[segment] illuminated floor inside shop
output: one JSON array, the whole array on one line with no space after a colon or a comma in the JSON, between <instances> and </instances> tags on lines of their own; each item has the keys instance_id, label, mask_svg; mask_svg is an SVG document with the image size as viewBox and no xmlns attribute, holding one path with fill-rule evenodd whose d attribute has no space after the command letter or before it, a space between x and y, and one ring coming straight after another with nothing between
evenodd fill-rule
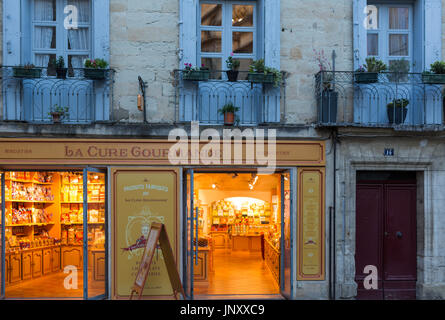
<instances>
[{"instance_id":1,"label":"illuminated floor inside shop","mask_svg":"<svg viewBox=\"0 0 445 320\"><path fill-rule=\"evenodd\" d=\"M279 294L279 288L265 262L261 256L261 252L232 251L228 249L216 249L214 252L213 271L209 273L209 281L194 281L194 291L196 295L256 295Z\"/></svg>"},{"instance_id":2,"label":"illuminated floor inside shop","mask_svg":"<svg viewBox=\"0 0 445 320\"><path fill-rule=\"evenodd\" d=\"M64 285L64 281L67 276L68 275L62 272L58 272L53 274L42 276L34 279L22 281L17 284L13 284L6 286L6 298L15 299L13 298L26 299L46 298L67 299L83 299L83 272L78 272L78 284L77 289L65 289ZM91 273L89 273L89 285L88 294L90 298L99 295L104 294L105 290L105 281L91 281Z\"/></svg>"}]
</instances>

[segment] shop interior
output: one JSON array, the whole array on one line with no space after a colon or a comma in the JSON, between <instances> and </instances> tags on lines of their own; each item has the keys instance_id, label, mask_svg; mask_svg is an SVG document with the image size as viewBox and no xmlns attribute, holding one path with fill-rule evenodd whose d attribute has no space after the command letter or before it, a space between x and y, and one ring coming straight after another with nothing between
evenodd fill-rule
<instances>
[{"instance_id":1,"label":"shop interior","mask_svg":"<svg viewBox=\"0 0 445 320\"><path fill-rule=\"evenodd\" d=\"M82 299L84 295L83 281L84 272L88 272L88 298L105 294L105 276L106 268L105 245L105 203L106 196L105 173L87 172L87 184L84 186L83 171L6 171L4 179L4 198L5 258L2 262L5 264L5 298L77 298ZM85 188L87 192L88 268L83 267L84 209L84 200L83 195Z\"/></svg>"},{"instance_id":2,"label":"shop interior","mask_svg":"<svg viewBox=\"0 0 445 320\"><path fill-rule=\"evenodd\" d=\"M281 225L281 174L262 175L243 172L239 173L194 173L194 206L198 211L198 264L194 264L194 289L195 295L268 295L280 293L280 247Z\"/></svg>"}]
</instances>

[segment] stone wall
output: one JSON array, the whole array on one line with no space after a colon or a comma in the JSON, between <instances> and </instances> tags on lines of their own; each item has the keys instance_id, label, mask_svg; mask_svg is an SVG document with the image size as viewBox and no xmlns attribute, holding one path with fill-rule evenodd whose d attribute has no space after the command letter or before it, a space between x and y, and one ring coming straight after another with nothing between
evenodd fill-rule
<instances>
[{"instance_id":1,"label":"stone wall","mask_svg":"<svg viewBox=\"0 0 445 320\"><path fill-rule=\"evenodd\" d=\"M119 116L123 121L136 122L141 122L143 118L143 113L137 109L138 79L139 74L147 83L147 117L149 122L173 122L175 118L174 91L172 84L171 71L178 67L178 58L177 51L179 44L179 0L150 1L128 0L110 0L110 65L117 70L114 92L115 107L120 109Z\"/></svg>"}]
</instances>

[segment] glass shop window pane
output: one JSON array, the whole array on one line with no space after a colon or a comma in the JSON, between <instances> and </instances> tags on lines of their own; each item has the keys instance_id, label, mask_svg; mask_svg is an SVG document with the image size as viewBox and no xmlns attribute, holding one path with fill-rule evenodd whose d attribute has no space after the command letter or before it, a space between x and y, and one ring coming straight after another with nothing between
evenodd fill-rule
<instances>
[{"instance_id":1,"label":"glass shop window pane","mask_svg":"<svg viewBox=\"0 0 445 320\"><path fill-rule=\"evenodd\" d=\"M253 32L233 32L232 35L232 49L234 53L253 53Z\"/></svg>"},{"instance_id":2,"label":"glass shop window pane","mask_svg":"<svg viewBox=\"0 0 445 320\"><path fill-rule=\"evenodd\" d=\"M240 63L239 71L246 71L244 72L239 72L238 79L239 80L247 80L249 67L252 64L253 60L254 59L237 59L239 58L235 59L241 62Z\"/></svg>"},{"instance_id":3,"label":"glass shop window pane","mask_svg":"<svg viewBox=\"0 0 445 320\"><path fill-rule=\"evenodd\" d=\"M222 46L222 32L220 31L201 31L201 52L221 52Z\"/></svg>"},{"instance_id":4,"label":"glass shop window pane","mask_svg":"<svg viewBox=\"0 0 445 320\"><path fill-rule=\"evenodd\" d=\"M222 24L222 5L220 4L201 4L201 25L206 26L221 26Z\"/></svg>"},{"instance_id":5,"label":"glass shop window pane","mask_svg":"<svg viewBox=\"0 0 445 320\"><path fill-rule=\"evenodd\" d=\"M56 49L56 27L48 26L36 26L34 30L34 48L37 49Z\"/></svg>"},{"instance_id":6,"label":"glass shop window pane","mask_svg":"<svg viewBox=\"0 0 445 320\"><path fill-rule=\"evenodd\" d=\"M389 8L389 28L393 30L395 29L400 30L407 30L409 27L409 8Z\"/></svg>"},{"instance_id":7,"label":"glass shop window pane","mask_svg":"<svg viewBox=\"0 0 445 320\"><path fill-rule=\"evenodd\" d=\"M201 64L208 68L212 71L217 70L222 70L222 63L221 65L222 59L220 58L202 58L201 60ZM210 74L210 78L212 79L216 79L220 80L222 78L221 73L222 72L211 72Z\"/></svg>"},{"instance_id":8,"label":"glass shop window pane","mask_svg":"<svg viewBox=\"0 0 445 320\"><path fill-rule=\"evenodd\" d=\"M367 55L370 56L378 56L378 34L376 34L368 33L367 38Z\"/></svg>"},{"instance_id":9,"label":"glass shop window pane","mask_svg":"<svg viewBox=\"0 0 445 320\"><path fill-rule=\"evenodd\" d=\"M34 5L34 20L37 21L45 21L49 22L52 21L56 21L56 0L35 0Z\"/></svg>"},{"instance_id":10,"label":"glass shop window pane","mask_svg":"<svg viewBox=\"0 0 445 320\"><path fill-rule=\"evenodd\" d=\"M389 37L389 55L392 56L407 56L409 55L408 48L408 34L390 34Z\"/></svg>"},{"instance_id":11,"label":"glass shop window pane","mask_svg":"<svg viewBox=\"0 0 445 320\"><path fill-rule=\"evenodd\" d=\"M253 26L253 12L254 6L250 5L233 5L232 10L232 25L238 27L249 27Z\"/></svg>"}]
</instances>

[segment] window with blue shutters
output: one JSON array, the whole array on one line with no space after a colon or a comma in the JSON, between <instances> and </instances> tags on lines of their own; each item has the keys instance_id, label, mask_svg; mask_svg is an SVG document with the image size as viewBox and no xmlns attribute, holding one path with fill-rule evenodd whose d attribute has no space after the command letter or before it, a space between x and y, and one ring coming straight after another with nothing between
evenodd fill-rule
<instances>
[{"instance_id":1,"label":"window with blue shutters","mask_svg":"<svg viewBox=\"0 0 445 320\"><path fill-rule=\"evenodd\" d=\"M109 61L109 0L3 0L3 67L8 69L3 71L3 120L23 120L31 122L46 122L51 121L49 114L55 106L69 107L69 111L64 121L68 123L86 123L94 121L107 121L111 119L110 72L105 80L91 80L84 78L83 68L85 58L99 58ZM12 67L31 63L43 69L41 78L35 79L13 77ZM56 79L56 73L51 62L61 56L65 59L65 66L68 70L67 79Z\"/></svg>"},{"instance_id":2,"label":"window with blue shutters","mask_svg":"<svg viewBox=\"0 0 445 320\"><path fill-rule=\"evenodd\" d=\"M31 4L31 41L32 47L31 60L37 66L48 67L51 61L60 56L64 57L68 68L82 68L84 60L91 57L91 0L33 0Z\"/></svg>"},{"instance_id":3,"label":"window with blue shutters","mask_svg":"<svg viewBox=\"0 0 445 320\"><path fill-rule=\"evenodd\" d=\"M180 0L180 60L179 69L183 69L186 62L196 66L203 65L213 70L227 70L225 60L233 53L233 58L240 60L240 72L238 78L238 83L228 83L225 72L212 72L210 82L197 84L186 82L180 84L178 99L179 108L178 121L190 121L195 120L209 123L222 124L222 117L217 111L227 102L232 102L238 105L241 109L238 115L241 124L252 124L276 122L281 122L280 104L281 98L280 88L268 86L241 84L247 77L247 73L250 64L253 60L264 59L266 66L280 69L280 35L281 31L280 16L280 2L275 0Z\"/></svg>"}]
</instances>

